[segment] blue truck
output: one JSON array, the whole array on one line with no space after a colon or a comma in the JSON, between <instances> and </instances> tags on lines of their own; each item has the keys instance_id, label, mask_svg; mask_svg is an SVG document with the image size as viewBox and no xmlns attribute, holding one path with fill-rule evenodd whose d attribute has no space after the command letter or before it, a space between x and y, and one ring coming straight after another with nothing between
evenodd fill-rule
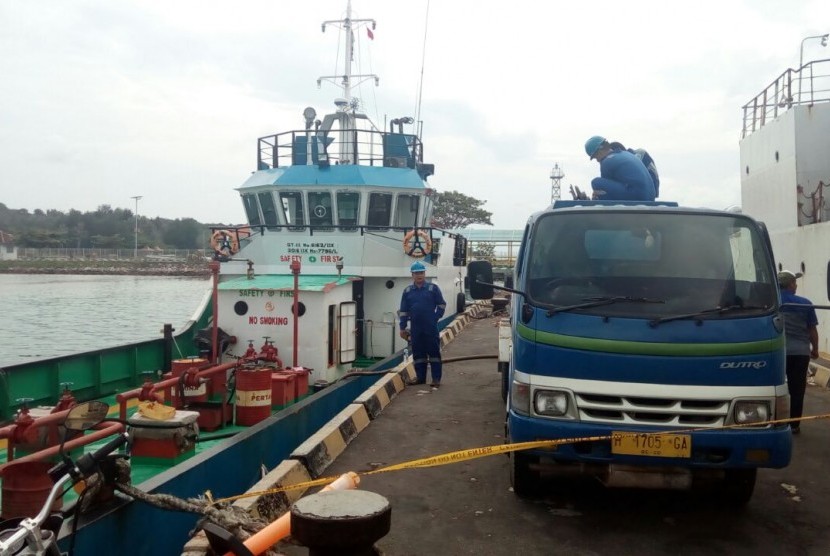
<instances>
[{"instance_id":1,"label":"blue truck","mask_svg":"<svg viewBox=\"0 0 830 556\"><path fill-rule=\"evenodd\" d=\"M689 489L703 483L715 484L724 504L743 506L752 498L758 468L786 468L791 458L792 440L790 424L775 421L789 418L789 395L785 377L785 343L774 259L766 227L748 216L736 212L685 208L667 202L559 201L529 218L509 288L492 285L492 267L485 261L472 261L468 269L471 297L478 299L492 298L494 288L511 291L510 318L502 321L499 369L502 373L502 393L506 403L506 442L515 443L541 440L591 438L543 449L511 452L511 483L517 496L534 495L544 474L573 472L596 476L608 486Z\"/></svg>"}]
</instances>

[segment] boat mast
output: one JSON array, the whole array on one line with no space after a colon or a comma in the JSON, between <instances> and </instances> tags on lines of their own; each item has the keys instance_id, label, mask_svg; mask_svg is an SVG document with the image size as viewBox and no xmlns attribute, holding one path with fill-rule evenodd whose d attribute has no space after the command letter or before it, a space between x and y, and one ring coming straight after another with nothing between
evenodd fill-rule
<instances>
[{"instance_id":1,"label":"boat mast","mask_svg":"<svg viewBox=\"0 0 830 556\"><path fill-rule=\"evenodd\" d=\"M358 104L358 99L352 97L352 87L370 79L374 79L376 86L379 81L378 75L366 74L352 75L352 66L354 54L354 29L360 27L364 24L371 24L371 30L376 27L375 19L352 19L351 0L347 1L346 19L325 21L322 25L322 32L326 31L326 25L335 25L343 30L345 43L344 56L344 69L342 75L321 76L317 81L319 87L324 80L333 83L341 88L343 92L343 96L334 100L338 110L336 115L340 125L340 164L357 164L357 154L354 149L356 141L356 111ZM336 81L341 78L340 83Z\"/></svg>"}]
</instances>

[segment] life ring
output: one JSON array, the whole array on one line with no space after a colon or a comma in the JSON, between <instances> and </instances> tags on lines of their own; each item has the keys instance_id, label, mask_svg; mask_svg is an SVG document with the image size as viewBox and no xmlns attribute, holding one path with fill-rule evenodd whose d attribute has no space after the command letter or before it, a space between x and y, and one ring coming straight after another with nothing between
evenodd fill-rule
<instances>
[{"instance_id":1,"label":"life ring","mask_svg":"<svg viewBox=\"0 0 830 556\"><path fill-rule=\"evenodd\" d=\"M212 234L210 243L215 252L218 254L228 257L237 253L239 249L238 241L235 235L231 232L227 230L217 230Z\"/></svg>"},{"instance_id":2,"label":"life ring","mask_svg":"<svg viewBox=\"0 0 830 556\"><path fill-rule=\"evenodd\" d=\"M432 251L432 242L428 233L422 230L412 230L407 232L403 240L403 249L406 254L413 257L418 258L424 257Z\"/></svg>"}]
</instances>

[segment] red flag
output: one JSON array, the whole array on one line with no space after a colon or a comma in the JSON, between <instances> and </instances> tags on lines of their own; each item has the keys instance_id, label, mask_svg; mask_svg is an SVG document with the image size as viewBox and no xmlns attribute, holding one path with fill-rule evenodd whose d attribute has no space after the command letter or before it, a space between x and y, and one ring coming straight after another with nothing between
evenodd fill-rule
<instances>
[{"instance_id":1,"label":"red flag","mask_svg":"<svg viewBox=\"0 0 830 556\"><path fill-rule=\"evenodd\" d=\"M367 26L367 32L369 39L373 40L374 39L374 35L373 31L369 28Z\"/></svg>"}]
</instances>

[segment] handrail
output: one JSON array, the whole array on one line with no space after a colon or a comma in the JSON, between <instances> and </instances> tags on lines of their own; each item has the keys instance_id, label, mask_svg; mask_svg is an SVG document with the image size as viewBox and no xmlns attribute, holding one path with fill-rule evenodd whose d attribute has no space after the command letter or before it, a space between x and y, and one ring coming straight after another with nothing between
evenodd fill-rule
<instances>
[{"instance_id":1,"label":"handrail","mask_svg":"<svg viewBox=\"0 0 830 556\"><path fill-rule=\"evenodd\" d=\"M20 463L36 461L41 461L59 454L61 450L70 450L74 448L91 444L109 436L123 432L126 428L122 423L110 421L95 426L96 431L65 442L62 446L58 445L12 460L0 465L0 474L8 466Z\"/></svg>"},{"instance_id":2,"label":"handrail","mask_svg":"<svg viewBox=\"0 0 830 556\"><path fill-rule=\"evenodd\" d=\"M257 169L261 170L289 166L295 164L349 164L398 168L405 167L414 169L423 162L423 144L417 135L365 129L334 129L326 131L294 130L258 138ZM347 144L353 160L338 160L336 153L340 151L341 144ZM403 139L394 143L387 140L390 138Z\"/></svg>"},{"instance_id":3,"label":"handrail","mask_svg":"<svg viewBox=\"0 0 830 556\"><path fill-rule=\"evenodd\" d=\"M810 62L797 69L788 68L760 93L743 106L743 120L742 139L795 106L810 106L817 103L830 102L830 59L823 59Z\"/></svg>"}]
</instances>

